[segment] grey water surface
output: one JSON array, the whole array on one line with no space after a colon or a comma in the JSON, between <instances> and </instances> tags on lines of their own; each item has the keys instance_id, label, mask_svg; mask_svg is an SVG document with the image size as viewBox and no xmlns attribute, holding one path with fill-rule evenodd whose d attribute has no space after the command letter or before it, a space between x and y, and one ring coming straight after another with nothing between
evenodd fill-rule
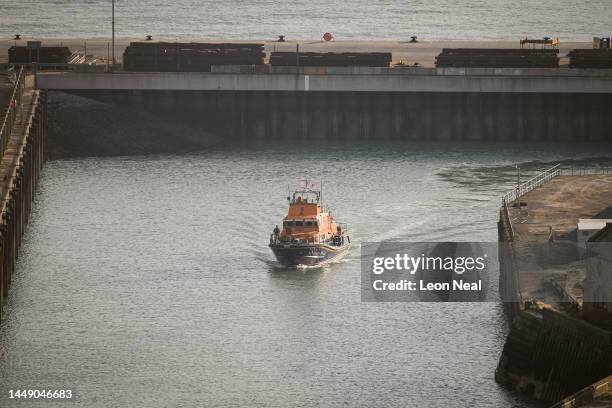
<instances>
[{"instance_id":1,"label":"grey water surface","mask_svg":"<svg viewBox=\"0 0 612 408\"><path fill-rule=\"evenodd\" d=\"M220 147L198 154L61 160L46 162L0 330L0 407L47 406L85 407L298 406L465 407L538 406L521 396L494 383L494 371L508 331L501 303L366 303L360 301L360 241L496 241L499 197L515 183L517 162L526 176L561 161L567 165L609 165L612 152L608 146L585 145L447 144L362 142L351 144L258 144ZM324 199L337 219L349 223L354 246L346 261L317 269L284 269L275 264L267 245L271 229L285 216L287 186L307 177L324 181ZM70 402L40 402L8 400L8 389L72 389L76 399Z\"/></svg>"}]
</instances>

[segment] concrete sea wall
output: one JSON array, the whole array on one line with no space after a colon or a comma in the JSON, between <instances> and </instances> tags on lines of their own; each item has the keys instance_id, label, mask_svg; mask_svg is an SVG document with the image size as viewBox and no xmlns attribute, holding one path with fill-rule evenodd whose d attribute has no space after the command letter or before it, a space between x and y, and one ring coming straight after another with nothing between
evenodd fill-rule
<instances>
[{"instance_id":1,"label":"concrete sea wall","mask_svg":"<svg viewBox=\"0 0 612 408\"><path fill-rule=\"evenodd\" d=\"M521 391L537 399L549 402L555 402L609 375L612 362L612 349L609 332L605 331L581 321L551 311L543 310L536 314L525 311L518 313L513 320L496 373L496 380Z\"/></svg>"},{"instance_id":2,"label":"concrete sea wall","mask_svg":"<svg viewBox=\"0 0 612 408\"><path fill-rule=\"evenodd\" d=\"M50 92L52 104L50 113L52 150L69 150L75 140L66 140L65 132L82 126L87 130L79 135L85 155L97 153L86 149L87 139L104 137L108 146L115 144L115 154L131 154L138 146L121 151L126 138L135 133L142 132L146 116L169 125L164 137L157 136L159 126L152 127L149 138L139 137L141 147L149 145L155 151L173 153L181 144L172 144L188 134L202 137L188 137L191 141L181 149L207 146L211 143L270 139L281 140L371 140L481 141L586 142L612 141L612 116L606 112L612 104L612 94L557 94L482 93L300 92L242 91L127 91L82 90L70 92L71 96L63 92ZM91 126L101 119L95 110L83 110L83 101L89 104L95 102L114 112L106 121L106 126ZM118 125L116 138L107 132L114 124ZM172 125L181 127L175 133L171 129ZM56 104L62 108L53 109Z\"/></svg>"},{"instance_id":3,"label":"concrete sea wall","mask_svg":"<svg viewBox=\"0 0 612 408\"><path fill-rule=\"evenodd\" d=\"M521 312L523 306L517 274L515 272L517 267L516 262L513 245L513 232L508 213L506 208L502 207L500 210L500 219L498 223L498 230L499 252L498 256L500 272L499 277L499 288L500 298L506 300L504 303L504 310L509 322L512 322L517 315Z\"/></svg>"},{"instance_id":4,"label":"concrete sea wall","mask_svg":"<svg viewBox=\"0 0 612 408\"><path fill-rule=\"evenodd\" d=\"M59 158L94 156L114 156L173 153L180 154L202 150L221 142L220 138L203 129L208 126L191 126L173 117L164 117L137 104L129 106L115 102L107 102L61 92L48 92L48 122L49 142L46 152L50 159Z\"/></svg>"},{"instance_id":5,"label":"concrete sea wall","mask_svg":"<svg viewBox=\"0 0 612 408\"><path fill-rule=\"evenodd\" d=\"M495 375L496 381L523 392L534 398L552 403L556 402L605 377L612 374L612 336L610 332L586 322L549 309L538 309L528 302L524 302L521 297L511 224L502 207L498 227L500 246L500 291L505 297L514 301L505 303L510 329Z\"/></svg>"}]
</instances>

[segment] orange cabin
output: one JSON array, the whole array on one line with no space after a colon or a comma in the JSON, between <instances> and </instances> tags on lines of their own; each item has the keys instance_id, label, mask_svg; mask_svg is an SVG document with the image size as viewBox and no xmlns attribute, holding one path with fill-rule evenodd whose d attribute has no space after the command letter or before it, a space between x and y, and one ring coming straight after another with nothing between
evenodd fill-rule
<instances>
[{"instance_id":1,"label":"orange cabin","mask_svg":"<svg viewBox=\"0 0 612 408\"><path fill-rule=\"evenodd\" d=\"M340 232L331 214L324 211L319 202L319 194L313 197L301 196L296 196L295 193L293 198L290 202L289 208L287 216L283 220L283 227L280 236L282 242L305 242L314 243L325 242L331 239Z\"/></svg>"}]
</instances>

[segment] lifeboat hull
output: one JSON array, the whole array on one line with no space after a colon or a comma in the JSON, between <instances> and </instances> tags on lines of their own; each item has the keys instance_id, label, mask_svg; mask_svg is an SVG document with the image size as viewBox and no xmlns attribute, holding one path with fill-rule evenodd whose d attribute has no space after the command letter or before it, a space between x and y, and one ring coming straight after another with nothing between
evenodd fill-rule
<instances>
[{"instance_id":1,"label":"lifeboat hull","mask_svg":"<svg viewBox=\"0 0 612 408\"><path fill-rule=\"evenodd\" d=\"M314 266L323 265L330 262L338 260L345 256L351 244L347 243L341 246L336 246L321 244L270 244L271 249L279 263L285 266L296 266L300 265L307 266Z\"/></svg>"}]
</instances>

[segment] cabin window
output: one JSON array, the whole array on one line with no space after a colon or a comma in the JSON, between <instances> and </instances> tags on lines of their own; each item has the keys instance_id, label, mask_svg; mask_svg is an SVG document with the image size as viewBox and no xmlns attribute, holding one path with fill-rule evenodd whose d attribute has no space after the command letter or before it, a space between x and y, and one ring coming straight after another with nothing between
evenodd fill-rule
<instances>
[{"instance_id":1,"label":"cabin window","mask_svg":"<svg viewBox=\"0 0 612 408\"><path fill-rule=\"evenodd\" d=\"M298 227L302 227L303 225L303 221L295 221L295 226Z\"/></svg>"},{"instance_id":2,"label":"cabin window","mask_svg":"<svg viewBox=\"0 0 612 408\"><path fill-rule=\"evenodd\" d=\"M313 222L311 221L306 221L305 224L305 226L310 227L314 226L313 225Z\"/></svg>"},{"instance_id":3,"label":"cabin window","mask_svg":"<svg viewBox=\"0 0 612 408\"><path fill-rule=\"evenodd\" d=\"M293 225L293 221L285 221L284 224L285 227L292 227Z\"/></svg>"}]
</instances>

